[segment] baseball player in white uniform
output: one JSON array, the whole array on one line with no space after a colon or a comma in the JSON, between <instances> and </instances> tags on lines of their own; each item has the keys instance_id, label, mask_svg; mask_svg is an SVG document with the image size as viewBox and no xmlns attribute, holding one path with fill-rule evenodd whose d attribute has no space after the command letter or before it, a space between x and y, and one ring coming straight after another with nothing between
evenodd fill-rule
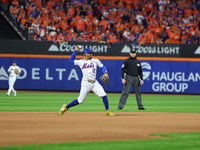
<instances>
[{"instance_id":1,"label":"baseball player in white uniform","mask_svg":"<svg viewBox=\"0 0 200 150\"><path fill-rule=\"evenodd\" d=\"M18 92L14 89L14 85L17 78L18 74L19 74L21 73L21 70L19 66L18 67L16 61L14 61L11 66L10 66L8 70L9 76L8 85L9 83L9 88L7 93L5 94L8 96L10 96L11 90L14 94L15 97L17 93ZM18 69L18 73L17 75L16 71L14 70Z\"/></svg>"},{"instance_id":2,"label":"baseball player in white uniform","mask_svg":"<svg viewBox=\"0 0 200 150\"><path fill-rule=\"evenodd\" d=\"M76 59L76 55L81 48L81 46L77 46L72 54L69 61L75 65L79 66L82 71L83 77L82 76L80 95L79 93L79 97L68 104L63 104L59 112L59 115L63 115L65 111L67 111L69 108L79 104L83 103L90 91L93 91L97 96L101 97L105 107L105 114L109 116L114 116L114 115L109 109L109 104L107 96L103 88L100 83L96 80L97 67L102 68L100 69L104 72L103 73L108 75L108 72L106 68L101 62L99 59L96 59L92 58L93 52L90 48L88 48L84 49L84 59Z\"/></svg>"}]
</instances>

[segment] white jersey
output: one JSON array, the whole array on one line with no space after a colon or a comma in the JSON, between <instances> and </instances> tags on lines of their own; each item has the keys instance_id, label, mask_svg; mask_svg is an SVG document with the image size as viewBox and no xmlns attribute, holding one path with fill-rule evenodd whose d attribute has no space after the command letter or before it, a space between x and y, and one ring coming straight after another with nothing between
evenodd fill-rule
<instances>
[{"instance_id":1,"label":"white jersey","mask_svg":"<svg viewBox=\"0 0 200 150\"><path fill-rule=\"evenodd\" d=\"M13 65L9 67L8 72L10 72L10 76L15 77L17 77L17 74L15 73L15 69L18 69L20 73L21 71L20 67L16 66L13 66Z\"/></svg>"},{"instance_id":2,"label":"white jersey","mask_svg":"<svg viewBox=\"0 0 200 150\"><path fill-rule=\"evenodd\" d=\"M75 65L79 66L82 71L83 76L82 80L84 81L89 80L96 80L97 66L100 68L104 67L103 66L103 65L99 59L95 59L93 58L89 60L82 59L78 60L74 60L74 65Z\"/></svg>"}]
</instances>

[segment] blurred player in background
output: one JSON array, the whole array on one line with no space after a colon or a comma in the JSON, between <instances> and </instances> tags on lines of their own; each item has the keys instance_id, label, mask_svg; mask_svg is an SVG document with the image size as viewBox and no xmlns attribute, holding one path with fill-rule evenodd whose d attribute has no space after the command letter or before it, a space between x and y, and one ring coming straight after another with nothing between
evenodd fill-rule
<instances>
[{"instance_id":1,"label":"blurred player in background","mask_svg":"<svg viewBox=\"0 0 200 150\"><path fill-rule=\"evenodd\" d=\"M19 66L17 66L17 62L15 61L14 60L11 66L10 66L8 70L9 76L8 85L9 83L9 88L7 93L5 94L8 96L10 96L11 90L14 94L15 97L17 93L18 92L14 89L14 85L17 78L18 74L21 74L21 70Z\"/></svg>"},{"instance_id":2,"label":"blurred player in background","mask_svg":"<svg viewBox=\"0 0 200 150\"><path fill-rule=\"evenodd\" d=\"M97 96L102 97L102 100L105 107L105 114L109 116L114 116L114 115L109 109L109 104L107 96L103 88L100 84L96 79L97 67L101 68L102 72L108 76L108 72L106 68L101 62L99 59L96 59L92 58L93 52L90 48L88 48L84 49L84 59L76 59L76 56L78 52L81 48L81 46L77 46L72 54L69 61L75 65L79 66L81 70L83 75L81 84L81 88L80 92L79 97L67 105L68 104L63 104L59 112L59 115L63 115L65 111L67 111L69 108L79 104L83 103L90 91L93 91Z\"/></svg>"}]
</instances>

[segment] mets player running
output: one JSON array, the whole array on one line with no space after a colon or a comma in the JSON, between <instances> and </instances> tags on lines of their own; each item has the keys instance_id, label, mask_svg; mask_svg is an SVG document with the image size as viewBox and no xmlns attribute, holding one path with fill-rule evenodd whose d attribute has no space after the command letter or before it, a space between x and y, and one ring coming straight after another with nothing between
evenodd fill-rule
<instances>
[{"instance_id":1,"label":"mets player running","mask_svg":"<svg viewBox=\"0 0 200 150\"><path fill-rule=\"evenodd\" d=\"M14 89L14 85L17 78L17 75L21 73L21 70L19 66L17 66L17 62L15 60L9 68L8 71L9 75L10 73L8 83L9 84L9 88L7 93L5 94L8 96L10 96L11 90L14 94L15 97L17 93L18 92ZM18 69L18 73L16 73L16 71L14 70Z\"/></svg>"},{"instance_id":2,"label":"mets player running","mask_svg":"<svg viewBox=\"0 0 200 150\"><path fill-rule=\"evenodd\" d=\"M80 93L77 99L73 100L71 103L67 104L63 104L59 112L59 115L63 115L65 111L66 111L70 108L76 105L83 103L90 91L92 91L98 96L102 98L103 103L105 107L105 114L109 116L114 116L114 115L109 109L109 105L108 98L103 88L100 84L96 79L97 67L101 68L104 74L108 74L107 68L103 65L99 59L96 59L92 58L93 52L90 48L88 48L84 49L84 59L76 59L76 56L78 52L81 48L81 46L77 46L72 54L69 61L75 65L79 66L82 71L83 77L82 77Z\"/></svg>"}]
</instances>

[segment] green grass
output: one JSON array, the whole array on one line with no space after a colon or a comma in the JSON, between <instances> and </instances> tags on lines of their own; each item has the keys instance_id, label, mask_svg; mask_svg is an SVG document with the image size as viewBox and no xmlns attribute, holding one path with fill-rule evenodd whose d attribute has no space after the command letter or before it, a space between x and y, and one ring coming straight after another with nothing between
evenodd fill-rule
<instances>
[{"instance_id":1,"label":"green grass","mask_svg":"<svg viewBox=\"0 0 200 150\"><path fill-rule=\"evenodd\" d=\"M16 98L11 93L11 96L6 96L5 92L0 92L0 111L56 111L60 108L63 103L69 103L78 97L80 93L68 93L70 92L62 93L56 92L52 93L48 92L43 93L23 92L18 91ZM185 112L190 113L188 112L199 113L200 111L200 95L172 95L168 94L162 95L142 94L143 104L147 110L147 112ZM88 95L88 96L83 104L77 106L70 109L69 111L101 111L104 109L102 101L99 97L92 93ZM130 112L134 111L138 111L136 102L135 98L135 94L130 94L126 105L122 111ZM111 110L116 110L119 101L120 93L114 94L108 93L108 96Z\"/></svg>"},{"instance_id":2,"label":"green grass","mask_svg":"<svg viewBox=\"0 0 200 150\"><path fill-rule=\"evenodd\" d=\"M156 136L170 137L171 138L163 139L140 140L130 141L119 141L97 142L73 143L49 144L34 145L12 146L0 147L0 150L64 150L68 149L73 150L134 150L175 150L173 149L182 150L200 150L200 131L195 133L184 133L152 134ZM34 92L24 92L18 91L16 98L12 94L9 97L5 95L6 92L0 91L0 111L58 111L63 103L69 103L78 97L79 93L74 93L64 92L66 93L55 92L51 93L51 92L40 93ZM171 94L159 95L143 94L142 96L144 105L147 110L144 112L172 112L195 113L200 113L200 95L169 95ZM69 111L100 111L104 110L101 98L97 97L94 93L90 93L84 103L75 107L69 109ZM130 94L126 105L122 111L127 112L136 112L138 111L134 94ZM119 93L115 94L108 93L110 108L113 111L119 111L116 109L118 104L120 95Z\"/></svg>"},{"instance_id":3,"label":"green grass","mask_svg":"<svg viewBox=\"0 0 200 150\"><path fill-rule=\"evenodd\" d=\"M0 147L0 150L68 150L66 149L75 150L199 150L200 146L200 142L199 141L200 137L200 133L196 133L176 133L170 134L172 133L166 134L155 134L158 136L162 136L170 138L168 139L158 139L144 140L124 141L118 141L98 142L90 142L80 143L82 142L76 143L77 142L71 143L49 144L31 145L16 146L12 146Z\"/></svg>"}]
</instances>

